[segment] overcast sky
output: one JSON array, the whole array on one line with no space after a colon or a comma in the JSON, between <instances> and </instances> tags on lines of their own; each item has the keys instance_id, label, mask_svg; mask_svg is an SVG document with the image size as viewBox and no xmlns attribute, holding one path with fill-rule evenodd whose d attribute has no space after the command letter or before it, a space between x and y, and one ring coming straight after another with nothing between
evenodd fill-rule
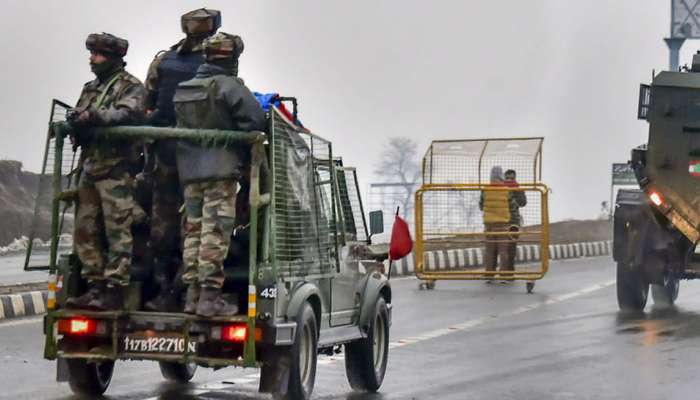
<instances>
[{"instance_id":1,"label":"overcast sky","mask_svg":"<svg viewBox=\"0 0 700 400\"><path fill-rule=\"evenodd\" d=\"M652 71L668 67L668 52L662 40L669 32L670 6L667 0L617 0L405 1L352 0L236 1L62 1L4 0L0 39L2 51L2 88L0 92L0 157L21 160L28 171L40 169L50 101L54 97L74 104L83 84L91 78L84 42L88 33L106 31L130 40L127 69L143 80L153 55L182 38L178 19L182 13L203 6L222 10L223 30L241 35L246 43L239 72L251 89L298 96L302 120L315 132L333 141L334 152L359 169L363 187L373 180L372 169L386 137L403 135L417 140L422 155L432 139L449 139L514 136L545 136L543 180L553 188L550 204L552 220L596 217L602 201L609 199L611 162L626 162L631 148L646 141L647 123L635 120L639 83L650 81ZM699 44L693 40L685 43L680 64L688 63Z\"/></svg>"}]
</instances>

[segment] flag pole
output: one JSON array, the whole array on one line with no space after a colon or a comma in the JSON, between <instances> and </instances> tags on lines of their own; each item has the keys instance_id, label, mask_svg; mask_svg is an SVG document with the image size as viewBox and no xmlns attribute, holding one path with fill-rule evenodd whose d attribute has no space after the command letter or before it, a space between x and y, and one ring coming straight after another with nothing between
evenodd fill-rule
<instances>
[{"instance_id":1,"label":"flag pole","mask_svg":"<svg viewBox=\"0 0 700 400\"><path fill-rule=\"evenodd\" d=\"M389 251L389 258L388 275L388 279L386 280L390 280L391 278L391 270L393 262L391 255L391 251ZM395 216L396 218L399 214L399 212L400 206L397 206ZM390 241L390 248L391 246L391 239Z\"/></svg>"}]
</instances>

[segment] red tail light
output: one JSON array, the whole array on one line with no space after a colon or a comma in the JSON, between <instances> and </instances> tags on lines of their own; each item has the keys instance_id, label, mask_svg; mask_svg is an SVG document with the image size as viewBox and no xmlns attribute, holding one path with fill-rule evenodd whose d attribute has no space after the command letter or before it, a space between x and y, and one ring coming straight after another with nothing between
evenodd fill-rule
<instances>
[{"instance_id":1,"label":"red tail light","mask_svg":"<svg viewBox=\"0 0 700 400\"><path fill-rule=\"evenodd\" d=\"M663 204L663 200L659 193L655 191L652 191L649 195L650 200L658 207L659 207Z\"/></svg>"},{"instance_id":2,"label":"red tail light","mask_svg":"<svg viewBox=\"0 0 700 400\"><path fill-rule=\"evenodd\" d=\"M244 342L247 337L247 325L232 325L230 326L224 326L222 329L222 340L232 342Z\"/></svg>"},{"instance_id":3,"label":"red tail light","mask_svg":"<svg viewBox=\"0 0 700 400\"><path fill-rule=\"evenodd\" d=\"M78 317L73 317L75 318L61 319L58 322L58 334L79 335L94 335L97 330L97 322L91 319Z\"/></svg>"},{"instance_id":4,"label":"red tail light","mask_svg":"<svg viewBox=\"0 0 700 400\"><path fill-rule=\"evenodd\" d=\"M227 325L220 327L212 327L212 338L216 340L227 341L225 342L242 343L248 339L248 332L247 325L243 324L236 324L232 325ZM255 341L258 342L262 340L262 330L256 326L255 331Z\"/></svg>"}]
</instances>

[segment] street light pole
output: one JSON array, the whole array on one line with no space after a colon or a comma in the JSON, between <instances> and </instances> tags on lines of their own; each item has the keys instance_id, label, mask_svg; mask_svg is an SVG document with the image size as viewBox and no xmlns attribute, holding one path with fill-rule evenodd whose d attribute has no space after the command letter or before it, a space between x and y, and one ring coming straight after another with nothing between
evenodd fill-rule
<instances>
[{"instance_id":1,"label":"street light pole","mask_svg":"<svg viewBox=\"0 0 700 400\"><path fill-rule=\"evenodd\" d=\"M686 38L675 38L666 38L664 39L669 49L669 71L679 71L679 56L680 50Z\"/></svg>"}]
</instances>

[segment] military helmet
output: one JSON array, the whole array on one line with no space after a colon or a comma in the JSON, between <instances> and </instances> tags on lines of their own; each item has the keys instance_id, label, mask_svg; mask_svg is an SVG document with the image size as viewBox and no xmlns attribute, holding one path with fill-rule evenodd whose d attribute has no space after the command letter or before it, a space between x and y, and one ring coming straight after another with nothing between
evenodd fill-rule
<instances>
[{"instance_id":1,"label":"military helmet","mask_svg":"<svg viewBox=\"0 0 700 400\"><path fill-rule=\"evenodd\" d=\"M211 61L232 59L237 60L241 53L243 52L244 46L242 39L238 36L222 32L220 32L204 40L202 44L206 61Z\"/></svg>"},{"instance_id":2,"label":"military helmet","mask_svg":"<svg viewBox=\"0 0 700 400\"><path fill-rule=\"evenodd\" d=\"M108 33L94 33L89 35L86 40L86 48L91 51L102 53L108 55L112 55L120 57L124 57L127 53L128 47L129 46L128 41Z\"/></svg>"},{"instance_id":3,"label":"military helmet","mask_svg":"<svg viewBox=\"0 0 700 400\"><path fill-rule=\"evenodd\" d=\"M189 36L193 36L210 35L217 31L221 24L221 14L219 10L201 8L186 13L181 16L181 27L183 32Z\"/></svg>"}]
</instances>

